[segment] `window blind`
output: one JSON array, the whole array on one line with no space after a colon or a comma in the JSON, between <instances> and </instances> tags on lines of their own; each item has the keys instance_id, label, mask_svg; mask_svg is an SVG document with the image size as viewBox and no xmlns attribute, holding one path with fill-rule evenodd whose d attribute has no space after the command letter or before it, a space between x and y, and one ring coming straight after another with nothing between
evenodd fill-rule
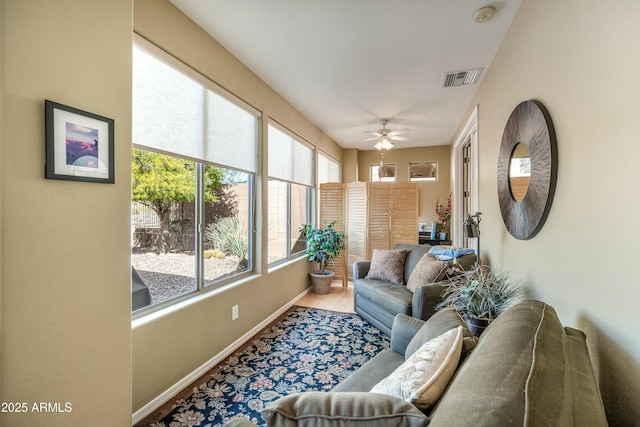
<instances>
[{"instance_id":1,"label":"window blind","mask_svg":"<svg viewBox=\"0 0 640 427\"><path fill-rule=\"evenodd\" d=\"M320 152L318 154L318 183L341 182L340 164Z\"/></svg>"},{"instance_id":2,"label":"window blind","mask_svg":"<svg viewBox=\"0 0 640 427\"><path fill-rule=\"evenodd\" d=\"M133 143L138 145L172 153L199 160L203 160L226 167L254 173L257 171L257 150L258 116L242 108L210 89L205 82L206 78L195 79L172 65L178 60L166 58L161 59L138 46L133 47Z\"/></svg>"},{"instance_id":3,"label":"window blind","mask_svg":"<svg viewBox=\"0 0 640 427\"><path fill-rule=\"evenodd\" d=\"M283 131L270 124L268 127L268 173L269 177L281 180L313 187L314 180L313 175L314 171L313 164L313 149L306 144L302 143Z\"/></svg>"}]
</instances>

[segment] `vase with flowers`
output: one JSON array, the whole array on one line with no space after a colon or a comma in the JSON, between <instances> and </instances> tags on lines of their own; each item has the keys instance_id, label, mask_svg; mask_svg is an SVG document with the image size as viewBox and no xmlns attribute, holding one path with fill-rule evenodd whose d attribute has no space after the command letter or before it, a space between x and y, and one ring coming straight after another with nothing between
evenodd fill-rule
<instances>
[{"instance_id":1,"label":"vase with flowers","mask_svg":"<svg viewBox=\"0 0 640 427\"><path fill-rule=\"evenodd\" d=\"M446 206L441 205L438 198L435 205L435 213L437 217L436 223L437 231L441 233L441 239L445 240L449 232L450 226L450 222L452 206L451 193L448 197Z\"/></svg>"}]
</instances>

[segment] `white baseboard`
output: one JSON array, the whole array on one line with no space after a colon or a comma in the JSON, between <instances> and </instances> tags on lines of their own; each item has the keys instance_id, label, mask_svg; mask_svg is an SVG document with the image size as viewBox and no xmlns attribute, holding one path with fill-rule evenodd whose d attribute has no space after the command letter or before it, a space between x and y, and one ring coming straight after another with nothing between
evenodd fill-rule
<instances>
[{"instance_id":1,"label":"white baseboard","mask_svg":"<svg viewBox=\"0 0 640 427\"><path fill-rule=\"evenodd\" d=\"M312 290L309 288L294 298L270 316L250 330L222 351L188 375L134 413L132 416L132 425L139 422L159 408L187 386L204 374L231 354L243 345L252 337L288 310L299 300Z\"/></svg>"}]
</instances>

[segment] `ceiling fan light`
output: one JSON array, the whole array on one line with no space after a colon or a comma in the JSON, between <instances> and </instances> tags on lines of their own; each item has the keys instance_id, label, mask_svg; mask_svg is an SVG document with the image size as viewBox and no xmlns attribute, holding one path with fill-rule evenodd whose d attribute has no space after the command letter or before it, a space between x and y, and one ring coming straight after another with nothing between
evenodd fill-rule
<instances>
[{"instance_id":1,"label":"ceiling fan light","mask_svg":"<svg viewBox=\"0 0 640 427\"><path fill-rule=\"evenodd\" d=\"M389 150L390 149L394 146L392 142L388 140L389 139L385 136L381 138L376 145L380 145L381 149L385 150Z\"/></svg>"}]
</instances>

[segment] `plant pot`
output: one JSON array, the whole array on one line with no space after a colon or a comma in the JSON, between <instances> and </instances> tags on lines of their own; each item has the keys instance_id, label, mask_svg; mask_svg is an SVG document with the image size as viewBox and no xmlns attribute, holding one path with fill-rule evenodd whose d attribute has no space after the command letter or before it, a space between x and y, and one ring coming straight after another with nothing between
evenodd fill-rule
<instances>
[{"instance_id":1,"label":"plant pot","mask_svg":"<svg viewBox=\"0 0 640 427\"><path fill-rule=\"evenodd\" d=\"M329 293L332 282L335 274L333 271L325 270L325 274L318 272L309 272L314 293L319 294L324 294Z\"/></svg>"},{"instance_id":2,"label":"plant pot","mask_svg":"<svg viewBox=\"0 0 640 427\"><path fill-rule=\"evenodd\" d=\"M486 328L489 325L490 321L486 319L482 319L467 317L466 322L470 330L475 337L479 337Z\"/></svg>"}]
</instances>

